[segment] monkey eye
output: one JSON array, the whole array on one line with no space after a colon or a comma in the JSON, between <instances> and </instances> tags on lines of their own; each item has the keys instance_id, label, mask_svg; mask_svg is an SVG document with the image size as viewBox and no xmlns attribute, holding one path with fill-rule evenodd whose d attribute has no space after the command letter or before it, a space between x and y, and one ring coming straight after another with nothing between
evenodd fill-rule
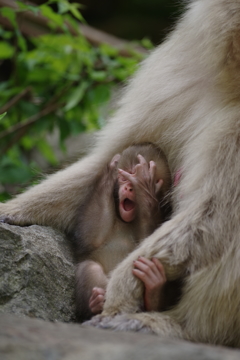
<instances>
[{"instance_id":1,"label":"monkey eye","mask_svg":"<svg viewBox=\"0 0 240 360\"><path fill-rule=\"evenodd\" d=\"M124 182L128 181L127 180L124 176L120 175L118 177L119 181Z\"/></svg>"}]
</instances>

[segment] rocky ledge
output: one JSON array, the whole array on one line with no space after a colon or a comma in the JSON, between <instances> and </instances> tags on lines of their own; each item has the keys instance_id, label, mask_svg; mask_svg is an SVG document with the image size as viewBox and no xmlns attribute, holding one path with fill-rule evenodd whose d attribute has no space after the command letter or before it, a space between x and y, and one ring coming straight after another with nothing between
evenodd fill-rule
<instances>
[{"instance_id":1,"label":"rocky ledge","mask_svg":"<svg viewBox=\"0 0 240 360\"><path fill-rule=\"evenodd\" d=\"M155 360L240 360L240 350L198 344L136 333L119 333L87 327L75 323L74 306L74 273L75 263L69 242L61 233L50 228L37 226L21 227L0 224L0 360L7 360L102 360L143 360L148 359Z\"/></svg>"}]
</instances>

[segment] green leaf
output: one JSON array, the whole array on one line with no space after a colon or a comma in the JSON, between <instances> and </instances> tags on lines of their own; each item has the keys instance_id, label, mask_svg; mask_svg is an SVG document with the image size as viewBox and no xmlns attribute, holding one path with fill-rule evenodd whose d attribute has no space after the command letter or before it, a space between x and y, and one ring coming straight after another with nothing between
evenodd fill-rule
<instances>
[{"instance_id":1,"label":"green leaf","mask_svg":"<svg viewBox=\"0 0 240 360\"><path fill-rule=\"evenodd\" d=\"M48 142L42 139L38 142L37 147L43 156L48 160L50 164L55 165L58 163L58 162L53 151L51 146L48 143Z\"/></svg>"},{"instance_id":2,"label":"green leaf","mask_svg":"<svg viewBox=\"0 0 240 360\"><path fill-rule=\"evenodd\" d=\"M0 114L0 120L2 120L5 116L7 113L8 112L4 112L6 113Z\"/></svg>"},{"instance_id":3,"label":"green leaf","mask_svg":"<svg viewBox=\"0 0 240 360\"><path fill-rule=\"evenodd\" d=\"M30 150L34 147L36 139L35 141L35 138L28 136L24 136L21 140L21 145L25 148L23 149Z\"/></svg>"},{"instance_id":4,"label":"green leaf","mask_svg":"<svg viewBox=\"0 0 240 360\"><path fill-rule=\"evenodd\" d=\"M150 39L148 38L143 38L141 42L142 45L147 49L153 49L154 47L154 46Z\"/></svg>"},{"instance_id":5,"label":"green leaf","mask_svg":"<svg viewBox=\"0 0 240 360\"><path fill-rule=\"evenodd\" d=\"M106 71L92 71L90 74L91 78L95 81L101 82L102 81L106 79L108 74Z\"/></svg>"},{"instance_id":6,"label":"green leaf","mask_svg":"<svg viewBox=\"0 0 240 360\"><path fill-rule=\"evenodd\" d=\"M77 105L82 99L88 86L88 83L86 82L82 82L78 87L73 90L69 98L68 99L67 103L64 109L67 111L71 109Z\"/></svg>"},{"instance_id":7,"label":"green leaf","mask_svg":"<svg viewBox=\"0 0 240 360\"><path fill-rule=\"evenodd\" d=\"M5 184L15 184L28 181L32 176L31 171L26 165L16 165L12 163L13 164L10 164L0 168L1 169L0 174L0 183Z\"/></svg>"},{"instance_id":8,"label":"green leaf","mask_svg":"<svg viewBox=\"0 0 240 360\"><path fill-rule=\"evenodd\" d=\"M28 10L32 12L36 15L39 13L39 10L37 6L29 5L30 4L25 4L21 1L16 1L17 5L18 5L20 10Z\"/></svg>"},{"instance_id":9,"label":"green leaf","mask_svg":"<svg viewBox=\"0 0 240 360\"><path fill-rule=\"evenodd\" d=\"M46 17L50 20L54 22L56 24L61 27L63 24L63 19L61 15L55 13L49 6L45 5L42 5L38 8L40 8L42 15Z\"/></svg>"},{"instance_id":10,"label":"green leaf","mask_svg":"<svg viewBox=\"0 0 240 360\"><path fill-rule=\"evenodd\" d=\"M58 122L60 133L60 140L62 144L64 140L70 135L71 131L70 124L65 120L61 118L60 119L59 117Z\"/></svg>"},{"instance_id":11,"label":"green leaf","mask_svg":"<svg viewBox=\"0 0 240 360\"><path fill-rule=\"evenodd\" d=\"M104 44L100 44L100 49L102 53L107 55L110 56L114 56L114 57L118 55L118 50L115 48L109 45L110 44L102 43Z\"/></svg>"},{"instance_id":12,"label":"green leaf","mask_svg":"<svg viewBox=\"0 0 240 360\"><path fill-rule=\"evenodd\" d=\"M71 129L71 134L76 135L82 132L86 131L86 127L83 123L79 122L72 122L70 123Z\"/></svg>"},{"instance_id":13,"label":"green leaf","mask_svg":"<svg viewBox=\"0 0 240 360\"><path fill-rule=\"evenodd\" d=\"M96 105L98 105L102 104L108 100L109 100L110 96L110 89L109 85L106 85L102 84L97 86L92 90L91 95L92 102Z\"/></svg>"},{"instance_id":14,"label":"green leaf","mask_svg":"<svg viewBox=\"0 0 240 360\"><path fill-rule=\"evenodd\" d=\"M79 23L69 14L65 14L65 19L71 26L75 31L78 34L82 33L80 31Z\"/></svg>"},{"instance_id":15,"label":"green leaf","mask_svg":"<svg viewBox=\"0 0 240 360\"><path fill-rule=\"evenodd\" d=\"M8 7L4 7L0 8L0 14L4 17L8 19L15 29L16 27L17 29L16 15L15 11L12 9Z\"/></svg>"},{"instance_id":16,"label":"green leaf","mask_svg":"<svg viewBox=\"0 0 240 360\"><path fill-rule=\"evenodd\" d=\"M63 14L69 11L69 3L65 1L59 1L58 4L58 12L61 14Z\"/></svg>"},{"instance_id":17,"label":"green leaf","mask_svg":"<svg viewBox=\"0 0 240 360\"><path fill-rule=\"evenodd\" d=\"M1 28L0 29L0 37L2 37L4 39L8 40L12 38L14 36L12 31L7 31Z\"/></svg>"},{"instance_id":18,"label":"green leaf","mask_svg":"<svg viewBox=\"0 0 240 360\"><path fill-rule=\"evenodd\" d=\"M85 20L81 14L78 9L80 6L80 4L75 3L71 3L73 4L69 5L69 9L73 16L75 16L79 21L84 22L85 22Z\"/></svg>"},{"instance_id":19,"label":"green leaf","mask_svg":"<svg viewBox=\"0 0 240 360\"><path fill-rule=\"evenodd\" d=\"M11 45L6 42L0 41L0 59L7 59L12 57L14 53L14 49Z\"/></svg>"},{"instance_id":20,"label":"green leaf","mask_svg":"<svg viewBox=\"0 0 240 360\"><path fill-rule=\"evenodd\" d=\"M17 33L17 38L18 44L19 46L22 51L26 51L27 50L27 46L26 42L24 38L18 30Z\"/></svg>"},{"instance_id":21,"label":"green leaf","mask_svg":"<svg viewBox=\"0 0 240 360\"><path fill-rule=\"evenodd\" d=\"M5 192L1 193L0 194L0 202L3 202L9 200L11 197L9 193Z\"/></svg>"},{"instance_id":22,"label":"green leaf","mask_svg":"<svg viewBox=\"0 0 240 360\"><path fill-rule=\"evenodd\" d=\"M125 68L121 68L117 69L114 69L112 72L113 74L116 78L117 79L121 81L125 80L130 74L129 75L129 70Z\"/></svg>"}]
</instances>

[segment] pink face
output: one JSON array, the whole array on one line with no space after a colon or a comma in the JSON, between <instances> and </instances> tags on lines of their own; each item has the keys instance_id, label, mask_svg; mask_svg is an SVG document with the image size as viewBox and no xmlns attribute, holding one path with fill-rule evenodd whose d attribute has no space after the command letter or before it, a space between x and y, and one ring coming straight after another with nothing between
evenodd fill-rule
<instances>
[{"instance_id":1,"label":"pink face","mask_svg":"<svg viewBox=\"0 0 240 360\"><path fill-rule=\"evenodd\" d=\"M123 221L128 222L129 222L133 221L136 215L136 195L132 185L130 181L125 179L122 175L119 175L118 179L119 187L119 212L121 217Z\"/></svg>"}]
</instances>

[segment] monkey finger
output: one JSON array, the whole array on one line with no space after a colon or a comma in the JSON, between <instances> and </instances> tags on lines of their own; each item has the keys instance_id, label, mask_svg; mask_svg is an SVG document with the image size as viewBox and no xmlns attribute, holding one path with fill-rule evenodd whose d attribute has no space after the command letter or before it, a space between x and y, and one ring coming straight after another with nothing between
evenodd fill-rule
<instances>
[{"instance_id":1,"label":"monkey finger","mask_svg":"<svg viewBox=\"0 0 240 360\"><path fill-rule=\"evenodd\" d=\"M157 272L157 268L154 273L152 270L149 266L142 266L144 265L137 263L139 264L134 264L135 268L135 269L132 270L137 270L138 277L143 281L146 287L150 290L157 288L162 285L166 283L165 282L159 272Z\"/></svg>"},{"instance_id":2,"label":"monkey finger","mask_svg":"<svg viewBox=\"0 0 240 360\"><path fill-rule=\"evenodd\" d=\"M89 306L89 308L93 314L98 314L102 312L103 310L104 302L101 302L93 306Z\"/></svg>"},{"instance_id":3,"label":"monkey finger","mask_svg":"<svg viewBox=\"0 0 240 360\"><path fill-rule=\"evenodd\" d=\"M91 297L96 297L98 295L103 295L105 294L105 290L101 288L95 287L92 289L92 292Z\"/></svg>"},{"instance_id":4,"label":"monkey finger","mask_svg":"<svg viewBox=\"0 0 240 360\"><path fill-rule=\"evenodd\" d=\"M146 166L141 164L137 164L134 169L134 175L137 180L138 181L142 182L143 181L149 181L149 172L148 163Z\"/></svg>"},{"instance_id":5,"label":"monkey finger","mask_svg":"<svg viewBox=\"0 0 240 360\"><path fill-rule=\"evenodd\" d=\"M94 301L96 300L98 296L100 296L104 297L106 291L104 289L95 287L95 288L92 289L92 293L89 300L89 303Z\"/></svg>"},{"instance_id":6,"label":"monkey finger","mask_svg":"<svg viewBox=\"0 0 240 360\"><path fill-rule=\"evenodd\" d=\"M164 266L162 264L157 258L153 257L152 260L156 266L158 270L161 274L162 277L165 282L167 281L166 275L165 273Z\"/></svg>"},{"instance_id":7,"label":"monkey finger","mask_svg":"<svg viewBox=\"0 0 240 360\"><path fill-rule=\"evenodd\" d=\"M148 168L148 163L144 157L140 154L138 154L137 157L139 161L140 164L143 165L147 165Z\"/></svg>"},{"instance_id":8,"label":"monkey finger","mask_svg":"<svg viewBox=\"0 0 240 360\"><path fill-rule=\"evenodd\" d=\"M102 295L98 295L94 300L90 301L89 302L89 307L91 311L91 312L96 313L102 311L104 303L104 296Z\"/></svg>"},{"instance_id":9,"label":"monkey finger","mask_svg":"<svg viewBox=\"0 0 240 360\"><path fill-rule=\"evenodd\" d=\"M146 274L140 270L138 269L133 269L132 271L133 275L134 275L144 283L145 286L147 284L145 284L147 280L146 278Z\"/></svg>"},{"instance_id":10,"label":"monkey finger","mask_svg":"<svg viewBox=\"0 0 240 360\"><path fill-rule=\"evenodd\" d=\"M150 273L151 271L151 270L150 266L143 261L140 260L140 257L139 259L133 262L135 268L139 269L140 270L145 273Z\"/></svg>"},{"instance_id":11,"label":"monkey finger","mask_svg":"<svg viewBox=\"0 0 240 360\"><path fill-rule=\"evenodd\" d=\"M140 258L147 264L147 268L142 267L141 264L139 267L139 263L135 264L134 265L140 270L145 273L146 282L145 283L151 291L152 290L156 288L161 287L167 282L165 273L164 268L158 259L151 260L144 258Z\"/></svg>"},{"instance_id":12,"label":"monkey finger","mask_svg":"<svg viewBox=\"0 0 240 360\"><path fill-rule=\"evenodd\" d=\"M151 273L156 276L158 276L159 271L154 262L144 257L139 257L137 260L137 262L134 262L134 266L135 266L141 270L147 273L149 277L150 275L151 277Z\"/></svg>"},{"instance_id":13,"label":"monkey finger","mask_svg":"<svg viewBox=\"0 0 240 360\"><path fill-rule=\"evenodd\" d=\"M118 169L119 174L126 180L130 181L133 185L134 183L134 178L133 174L131 174L127 172L122 169Z\"/></svg>"},{"instance_id":14,"label":"monkey finger","mask_svg":"<svg viewBox=\"0 0 240 360\"><path fill-rule=\"evenodd\" d=\"M157 194L160 190L163 184L163 180L161 179L160 179L156 182L155 187L155 194Z\"/></svg>"},{"instance_id":15,"label":"monkey finger","mask_svg":"<svg viewBox=\"0 0 240 360\"><path fill-rule=\"evenodd\" d=\"M92 290L92 292L99 294L104 295L106 291L105 290L105 289L98 287L94 287Z\"/></svg>"},{"instance_id":16,"label":"monkey finger","mask_svg":"<svg viewBox=\"0 0 240 360\"><path fill-rule=\"evenodd\" d=\"M150 277L144 272L138 269L133 269L132 271L133 275L134 275L140 280L144 283L146 290L153 290L157 288L158 289L161 285L161 283L159 283L158 278L157 280L154 276Z\"/></svg>"},{"instance_id":17,"label":"monkey finger","mask_svg":"<svg viewBox=\"0 0 240 360\"><path fill-rule=\"evenodd\" d=\"M98 295L95 297L91 297L89 301L89 306L92 305L90 306L95 306L100 303L103 302L104 302L104 295L98 294L100 295Z\"/></svg>"},{"instance_id":18,"label":"monkey finger","mask_svg":"<svg viewBox=\"0 0 240 360\"><path fill-rule=\"evenodd\" d=\"M136 165L136 170L142 169L141 170L142 172L146 174L150 173L149 172L149 165L145 158L141 155L139 155L141 154L137 155L138 161L139 159L139 163L140 164Z\"/></svg>"},{"instance_id":19,"label":"monkey finger","mask_svg":"<svg viewBox=\"0 0 240 360\"><path fill-rule=\"evenodd\" d=\"M149 166L149 172L152 179L154 179L156 175L156 163L154 161L150 161Z\"/></svg>"}]
</instances>

